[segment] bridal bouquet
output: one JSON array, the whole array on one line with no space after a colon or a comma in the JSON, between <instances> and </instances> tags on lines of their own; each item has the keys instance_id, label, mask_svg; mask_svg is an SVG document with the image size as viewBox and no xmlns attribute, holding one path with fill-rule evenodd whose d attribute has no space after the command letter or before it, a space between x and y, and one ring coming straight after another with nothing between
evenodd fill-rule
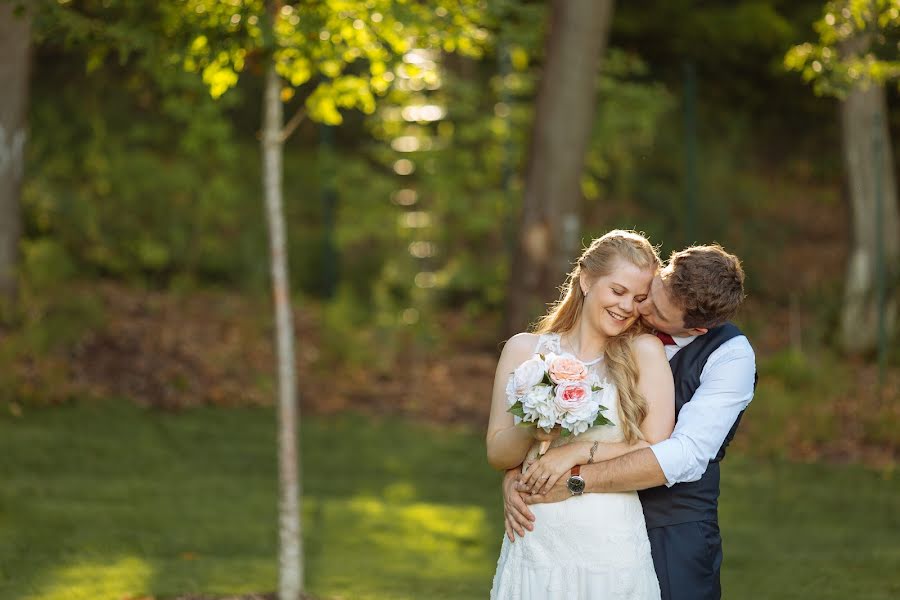
<instances>
[{"instance_id":1,"label":"bridal bouquet","mask_svg":"<svg viewBox=\"0 0 900 600\"><path fill-rule=\"evenodd\" d=\"M611 421L600 413L608 408L600 404L603 388L597 375L589 372L584 363L569 354L557 355L552 353L547 355L537 354L523 363L511 374L506 388L507 400L510 406L508 411L522 420L520 425L541 427L547 433L558 427L561 436L578 435L595 425L613 425ZM543 441L538 454L543 455L549 446L550 441Z\"/></svg>"}]
</instances>

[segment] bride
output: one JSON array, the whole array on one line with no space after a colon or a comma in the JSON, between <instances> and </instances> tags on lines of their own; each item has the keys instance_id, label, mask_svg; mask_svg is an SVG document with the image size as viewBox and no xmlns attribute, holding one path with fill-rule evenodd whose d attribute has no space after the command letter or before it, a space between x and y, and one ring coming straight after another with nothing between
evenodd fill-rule
<instances>
[{"instance_id":1,"label":"bride","mask_svg":"<svg viewBox=\"0 0 900 600\"><path fill-rule=\"evenodd\" d=\"M490 595L492 600L602 599L607 600L658 600L660 596L641 505L636 492L581 495L583 484L577 466L607 460L669 438L674 426L674 387L671 373L661 341L642 330L636 305L646 298L653 277L659 266L659 258L648 240L635 232L614 230L591 242L568 277L561 299L539 321L534 333L519 333L506 343L496 369L487 439L488 460L496 469L511 469L522 465L521 481L535 494L550 490L559 478L566 477L572 497L563 502L532 505L536 518L533 530L516 540L508 523ZM613 425L594 426L581 435L563 438L533 427L516 427L516 419L507 411L506 386L511 372L536 353L568 354L580 359L603 380L605 413ZM543 439L552 439L551 448L537 459L537 447Z\"/></svg>"}]
</instances>

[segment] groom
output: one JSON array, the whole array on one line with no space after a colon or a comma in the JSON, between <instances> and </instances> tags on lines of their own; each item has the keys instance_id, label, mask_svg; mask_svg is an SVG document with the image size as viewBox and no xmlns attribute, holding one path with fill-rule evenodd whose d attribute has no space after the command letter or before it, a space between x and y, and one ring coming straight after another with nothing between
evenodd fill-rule
<instances>
[{"instance_id":1,"label":"groom","mask_svg":"<svg viewBox=\"0 0 900 600\"><path fill-rule=\"evenodd\" d=\"M736 313L744 298L744 275L739 259L717 245L692 247L673 254L664 269L654 278L647 299L637 306L644 322L658 331L671 366L675 383L676 424L671 438L609 461L581 466L580 474L585 483L584 493L639 491L663 600L717 600L721 598L720 571L723 556L718 524L719 464L754 393L756 380L755 355L746 337L728 320ZM527 495L518 483L518 469L506 473L503 484L507 535L513 540L513 529L520 537L533 528L534 516L528 508L529 504L561 501L571 496L565 476L546 495Z\"/></svg>"}]
</instances>

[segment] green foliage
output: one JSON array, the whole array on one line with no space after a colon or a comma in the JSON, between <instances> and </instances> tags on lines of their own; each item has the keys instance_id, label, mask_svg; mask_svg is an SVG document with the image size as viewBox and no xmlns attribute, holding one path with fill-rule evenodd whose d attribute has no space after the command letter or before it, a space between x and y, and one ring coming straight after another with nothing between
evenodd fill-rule
<instances>
[{"instance_id":1,"label":"green foliage","mask_svg":"<svg viewBox=\"0 0 900 600\"><path fill-rule=\"evenodd\" d=\"M242 173L242 162L256 166L236 144L220 109L200 95L185 98L178 110L193 108L200 117L185 131L176 118L146 113L134 118L136 95L123 90L86 91L83 82L71 81L52 92L36 89L31 114L32 128L40 132L29 146L28 164L33 175L25 183L22 200L28 238L49 241L64 249L72 262L94 272L122 278L144 277L163 284L177 273L191 273L202 278L239 282L253 278L256 262L253 255L238 252L247 245L233 241L262 231L259 210L250 200L255 194L253 182ZM59 101L67 97L103 109L103 119L94 114L86 120L67 118L59 110ZM152 97L154 89L143 88L144 101L165 112L166 99Z\"/></svg>"},{"instance_id":2,"label":"green foliage","mask_svg":"<svg viewBox=\"0 0 900 600\"><path fill-rule=\"evenodd\" d=\"M74 277L77 272L77 268L71 257L57 240L47 237L24 240L22 244L22 271L28 278L29 287L38 292L51 294L63 284Z\"/></svg>"},{"instance_id":3,"label":"green foliage","mask_svg":"<svg viewBox=\"0 0 900 600\"><path fill-rule=\"evenodd\" d=\"M405 313L404 308L390 298L383 285L376 285L370 304L364 302L346 285L342 285L334 298L322 308L324 336L321 347L323 355L319 364L324 368L330 368L337 363L355 367L364 366L376 372L387 373L395 364L399 354L404 347L408 347L415 336L418 320L404 319Z\"/></svg>"},{"instance_id":4,"label":"green foliage","mask_svg":"<svg viewBox=\"0 0 900 600\"><path fill-rule=\"evenodd\" d=\"M637 164L658 142L663 119L670 115L675 107L675 100L671 92L659 82L647 81L648 69L646 63L637 55L612 48L606 52L602 74L599 81L599 105L593 133L585 162L585 171L582 178L582 192L586 200L586 210L591 210L615 197L628 197L642 183L637 176ZM599 224L592 223L586 234L592 238Z\"/></svg>"},{"instance_id":5,"label":"green foliage","mask_svg":"<svg viewBox=\"0 0 900 600\"><path fill-rule=\"evenodd\" d=\"M373 204L371 208L391 211L400 222L395 253L388 254L385 271L404 281L417 283L407 294L408 299L417 293L425 304L462 307L472 317L503 307L508 279L508 253L517 219L538 71L523 60L498 73L488 64L449 60L438 68L443 86L413 94L401 106L386 106L369 120L373 135L383 142L370 150L377 161L396 172L391 204ZM586 198L585 239L592 237L603 225L590 214L618 188L627 188L632 181L634 157L653 145L661 116L671 107L671 97L662 86L643 82L644 65L636 56L612 49L598 82L602 97L582 183ZM517 46L516 50L536 61L542 49ZM489 94L484 91L484 80L490 81Z\"/></svg>"},{"instance_id":6,"label":"green foliage","mask_svg":"<svg viewBox=\"0 0 900 600\"><path fill-rule=\"evenodd\" d=\"M777 47L791 37L793 28L790 18L790 12L809 2L786 2L775 0L743 0L727 2L711 2L699 8L692 0L656 1L651 11L645 5L622 4L616 7L614 31L628 38L635 36L659 37L655 45L666 48L672 55L670 60L693 60L705 65L718 65L722 67L744 62L747 53L758 54L761 48ZM750 68L767 68L767 64L759 64ZM670 35L673 30L678 31L678 35Z\"/></svg>"},{"instance_id":7,"label":"green foliage","mask_svg":"<svg viewBox=\"0 0 900 600\"><path fill-rule=\"evenodd\" d=\"M123 278L147 278L162 285L178 274L243 283L265 273L245 240L263 239L261 213L253 201L258 186L253 178L256 163L237 142L230 114L241 99L237 94L225 102L212 102L198 79L166 63L172 52L173 41L165 36L163 5L127 2L112 3L84 2L73 8L52 3L43 7L34 25L38 40L30 115L32 137L28 146L28 173L22 198L28 238L52 240L61 246L81 270Z\"/></svg>"},{"instance_id":8,"label":"green foliage","mask_svg":"<svg viewBox=\"0 0 900 600\"><path fill-rule=\"evenodd\" d=\"M268 278L265 229L260 201L257 139L261 69L271 49L285 83L281 94L287 108L308 116L285 146L285 194L292 284L305 295L328 299L332 271L341 285L334 306L325 308L335 357L340 356L339 340L356 340L359 349L377 339L385 350L382 361L470 330L474 339L504 304L509 279L508 256L517 222L536 83L541 73L547 4L517 1L441 3L364 1L288 2L269 31L261 1L228 1L44 0L35 21L37 44L25 191L26 275L36 283L87 275L132 280L156 286L222 285L261 289ZM584 240L614 226L639 227L669 248L700 239L718 239L745 257L754 294L777 294L760 274L777 256L791 232L757 216L771 194L764 177L746 167L761 155L774 170L784 159L805 162L795 144L762 151L755 145L763 118L782 136L816 149L812 174L829 176L831 104L802 93L802 83L784 74L779 60L816 3L771 1L716 4L694 11L688 2L653 3L653 10L619 4L610 47L598 82L600 101L582 181ZM691 225L682 200L685 140L677 98L684 58L699 66L701 198ZM439 331L440 313L450 307L463 316L452 331ZM366 351L347 351L356 363L374 360ZM333 223L324 197L332 192L336 199ZM342 125L328 130L314 121L337 122ZM798 114L816 127L798 125Z\"/></svg>"},{"instance_id":9,"label":"green foliage","mask_svg":"<svg viewBox=\"0 0 900 600\"><path fill-rule=\"evenodd\" d=\"M816 93L841 97L853 86L883 85L894 80L900 81L900 0L842 0L825 3L822 17L812 25L819 36L817 43L806 43L795 46L785 55L784 64L787 69L800 72L805 80L813 83Z\"/></svg>"},{"instance_id":10,"label":"green foliage","mask_svg":"<svg viewBox=\"0 0 900 600\"><path fill-rule=\"evenodd\" d=\"M71 273L72 266L60 248L51 241L25 242L25 276L21 284L19 309L10 323L0 330L4 342L0 346L0 407L8 406L17 411L20 403L35 405L47 405L69 400L72 394L71 381L72 375L68 352L83 339L86 332L100 326L105 318L103 307L93 291L76 285L60 285Z\"/></svg>"},{"instance_id":11,"label":"green foliage","mask_svg":"<svg viewBox=\"0 0 900 600\"><path fill-rule=\"evenodd\" d=\"M276 468L271 458L276 445L273 411L265 409L196 409L175 414L147 411L125 404L80 404L48 410L27 410L22 417L0 416L0 519L0 597L23 600L112 600L146 596L173 598L188 594L222 596L275 590L277 579ZM502 504L499 500L500 476L485 464L482 432L367 417L305 418L302 427L304 538L309 592L323 598L464 599L483 597L490 585L502 537ZM892 471L875 472L857 467L808 465L750 460L731 451L723 466L720 519L727 552L722 585L732 599L770 598L832 600L851 598L890 599L900 593L896 570L898 526L895 507L900 484Z\"/></svg>"},{"instance_id":12,"label":"green foliage","mask_svg":"<svg viewBox=\"0 0 900 600\"><path fill-rule=\"evenodd\" d=\"M521 401L517 401L506 411L518 417L523 420L526 416L523 405ZM529 425L533 425L530 422Z\"/></svg>"},{"instance_id":13,"label":"green foliage","mask_svg":"<svg viewBox=\"0 0 900 600\"><path fill-rule=\"evenodd\" d=\"M790 160L800 154L827 158L823 150L833 146L828 136L835 127L832 103L807 93L801 80L786 72L782 63L785 52L792 46L804 40L810 23L821 10L822 0L736 0L699 3L689 0L617 3L611 34L612 43L637 52L649 67L649 79L663 82L674 94L680 94L685 85L685 65L693 66L697 75L698 120L712 129L727 128L729 121L747 119L753 124L754 157L767 157L773 162ZM673 115L676 127L681 125L681 115Z\"/></svg>"},{"instance_id":14,"label":"green foliage","mask_svg":"<svg viewBox=\"0 0 900 600\"><path fill-rule=\"evenodd\" d=\"M377 97L387 93L395 80L393 68L407 52L420 45L473 57L481 56L489 33L482 27L485 16L482 1L454 2L443 0L426 4L404 0L329 0L322 2L285 3L272 20L265 12L265 3L258 0L225 3L212 0L192 0L178 9L181 18L170 23L192 38L184 53L183 65L187 70L200 72L213 97L217 98L236 85L240 75L248 66L250 56L272 54L277 70L289 87L282 92L282 99L292 99L295 89L305 86L305 107L311 119L332 125L342 123L341 109L356 109L368 114L374 113ZM416 75L422 67L417 64L407 64L402 67L409 75Z\"/></svg>"},{"instance_id":15,"label":"green foliage","mask_svg":"<svg viewBox=\"0 0 900 600\"><path fill-rule=\"evenodd\" d=\"M834 369L835 365L830 365L829 369L823 369L821 365L817 364L806 354L794 348L769 356L760 366L760 370L766 375L778 378L787 387L793 389L808 388L821 380L821 372L827 372L834 376L838 373ZM834 389L836 380L845 380L841 372L842 378L833 377L829 382L822 382L822 388L815 391L830 388Z\"/></svg>"}]
</instances>

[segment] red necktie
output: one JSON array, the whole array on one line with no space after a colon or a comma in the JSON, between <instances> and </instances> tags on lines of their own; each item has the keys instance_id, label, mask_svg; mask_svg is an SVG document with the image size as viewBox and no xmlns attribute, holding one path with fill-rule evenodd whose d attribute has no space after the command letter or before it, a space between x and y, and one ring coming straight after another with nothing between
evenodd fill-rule
<instances>
[{"instance_id":1,"label":"red necktie","mask_svg":"<svg viewBox=\"0 0 900 600\"><path fill-rule=\"evenodd\" d=\"M663 343L665 345L675 345L675 342L672 336L663 332L657 332L656 335Z\"/></svg>"}]
</instances>

